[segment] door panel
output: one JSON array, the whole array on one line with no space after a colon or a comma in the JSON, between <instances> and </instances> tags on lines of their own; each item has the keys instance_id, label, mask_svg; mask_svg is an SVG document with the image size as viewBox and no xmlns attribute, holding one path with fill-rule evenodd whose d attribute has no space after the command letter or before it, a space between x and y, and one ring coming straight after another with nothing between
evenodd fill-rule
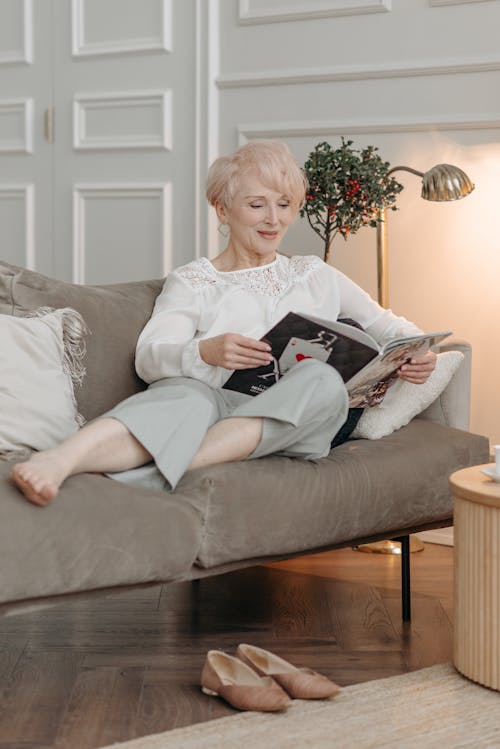
<instances>
[{"instance_id":1,"label":"door panel","mask_svg":"<svg viewBox=\"0 0 500 749\"><path fill-rule=\"evenodd\" d=\"M196 23L196 0L59 0L0 0L0 258L67 280L96 283L162 276L172 267L192 260L195 244L195 97Z\"/></svg>"},{"instance_id":2,"label":"door panel","mask_svg":"<svg viewBox=\"0 0 500 749\"><path fill-rule=\"evenodd\" d=\"M60 277L80 282L105 282L163 276L173 266L191 259L194 242L193 221L172 221L173 201L179 206L192 199L194 187L194 103L195 3L191 0L175 3L158 0L73 0L73 13L67 0L54 0L56 9L55 78L56 141L55 162L55 212L56 273Z\"/></svg>"},{"instance_id":3,"label":"door panel","mask_svg":"<svg viewBox=\"0 0 500 749\"><path fill-rule=\"evenodd\" d=\"M48 274L54 271L52 232L52 149L44 135L44 112L52 103L52 69L51 50L52 44L51 1L34 3L30 0L3 0L0 4L0 259L39 270Z\"/></svg>"},{"instance_id":4,"label":"door panel","mask_svg":"<svg viewBox=\"0 0 500 749\"><path fill-rule=\"evenodd\" d=\"M164 148L171 151L172 145L172 91L152 92L143 91L135 92L124 92L118 95L110 93L91 96L74 97L74 149L147 148Z\"/></svg>"},{"instance_id":5,"label":"door panel","mask_svg":"<svg viewBox=\"0 0 500 749\"><path fill-rule=\"evenodd\" d=\"M156 278L163 276L165 266L169 264L171 255L170 232L170 218L171 206L170 185L138 183L133 184L119 183L113 184L97 183L93 185L75 184L74 189L74 213L73 278L74 282L99 283L109 283L127 281L137 278Z\"/></svg>"},{"instance_id":6,"label":"door panel","mask_svg":"<svg viewBox=\"0 0 500 749\"><path fill-rule=\"evenodd\" d=\"M29 63L33 62L33 37L32 33L33 19L33 0L4 0L0 5L0 64Z\"/></svg>"},{"instance_id":7,"label":"door panel","mask_svg":"<svg viewBox=\"0 0 500 749\"><path fill-rule=\"evenodd\" d=\"M119 54L130 52L143 52L159 50L170 50L172 34L171 16L172 12L172 0L73 0L73 55Z\"/></svg>"},{"instance_id":8,"label":"door panel","mask_svg":"<svg viewBox=\"0 0 500 749\"><path fill-rule=\"evenodd\" d=\"M23 266L31 269L35 269L34 216L34 184L16 184L10 185L3 183L0 187L0 223L2 239L2 248L1 259L13 264ZM9 241L3 241L6 236Z\"/></svg>"}]
</instances>

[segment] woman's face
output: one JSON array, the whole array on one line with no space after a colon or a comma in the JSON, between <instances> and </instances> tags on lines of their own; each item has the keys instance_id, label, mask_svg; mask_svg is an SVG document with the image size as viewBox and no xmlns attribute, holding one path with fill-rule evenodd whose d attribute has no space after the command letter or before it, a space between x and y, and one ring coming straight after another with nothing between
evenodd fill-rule
<instances>
[{"instance_id":1,"label":"woman's face","mask_svg":"<svg viewBox=\"0 0 500 749\"><path fill-rule=\"evenodd\" d=\"M217 212L221 222L228 225L230 230L229 247L238 252L249 253L260 257L273 256L280 244L283 237L296 216L297 210L293 208L289 197L263 185L257 176L245 175L240 181L229 209L217 204Z\"/></svg>"}]
</instances>

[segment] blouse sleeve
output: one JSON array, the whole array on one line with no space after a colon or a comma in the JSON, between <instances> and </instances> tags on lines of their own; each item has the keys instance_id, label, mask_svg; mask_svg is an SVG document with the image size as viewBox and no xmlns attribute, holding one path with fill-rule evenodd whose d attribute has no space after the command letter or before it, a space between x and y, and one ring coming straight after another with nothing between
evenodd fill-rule
<instances>
[{"instance_id":1,"label":"blouse sleeve","mask_svg":"<svg viewBox=\"0 0 500 749\"><path fill-rule=\"evenodd\" d=\"M362 289L340 271L336 271L337 275L340 301L340 312L339 317L349 317L359 322L362 326L381 346L393 338L421 334L422 330L402 316L397 316L389 309L385 309L376 302Z\"/></svg>"},{"instance_id":2,"label":"blouse sleeve","mask_svg":"<svg viewBox=\"0 0 500 749\"><path fill-rule=\"evenodd\" d=\"M184 376L202 380L213 387L221 378L218 368L205 363L200 357L196 335L200 316L199 307L199 294L174 271L167 277L162 290L156 301L152 316L142 331L137 342L135 364L138 374L147 384L166 377Z\"/></svg>"}]
</instances>

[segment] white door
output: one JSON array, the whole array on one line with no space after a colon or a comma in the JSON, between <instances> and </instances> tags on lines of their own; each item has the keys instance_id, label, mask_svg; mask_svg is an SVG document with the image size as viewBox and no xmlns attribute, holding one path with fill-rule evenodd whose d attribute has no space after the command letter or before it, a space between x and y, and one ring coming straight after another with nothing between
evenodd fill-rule
<instances>
[{"instance_id":1,"label":"white door","mask_svg":"<svg viewBox=\"0 0 500 749\"><path fill-rule=\"evenodd\" d=\"M192 258L196 232L192 216L194 196L195 88L196 0L1 0L0 11L0 235L2 241L1 258L74 282L102 283L162 276L172 267ZM34 51L18 61L30 25L33 29ZM44 135L44 110L53 112L51 142ZM23 117L30 124L23 140Z\"/></svg>"},{"instance_id":2,"label":"white door","mask_svg":"<svg viewBox=\"0 0 500 749\"><path fill-rule=\"evenodd\" d=\"M0 5L0 259L48 273L53 271L52 212L52 149L44 134L44 111L50 107L53 98L51 48L51 0L33 3L29 0L1 0Z\"/></svg>"}]
</instances>

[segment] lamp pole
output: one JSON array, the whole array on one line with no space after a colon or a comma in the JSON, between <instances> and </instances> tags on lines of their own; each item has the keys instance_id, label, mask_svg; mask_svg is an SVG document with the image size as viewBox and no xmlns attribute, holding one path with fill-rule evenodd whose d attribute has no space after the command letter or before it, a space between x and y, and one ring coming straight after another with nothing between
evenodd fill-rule
<instances>
[{"instance_id":1,"label":"lamp pole","mask_svg":"<svg viewBox=\"0 0 500 749\"><path fill-rule=\"evenodd\" d=\"M387 210L384 206L378 209L376 233L377 253L377 277L378 299L379 304L385 308L389 308L388 273L387 214Z\"/></svg>"},{"instance_id":2,"label":"lamp pole","mask_svg":"<svg viewBox=\"0 0 500 749\"><path fill-rule=\"evenodd\" d=\"M439 164L424 173L407 166L396 166L388 171L387 177L397 171L406 171L422 178L422 197L428 200L442 202L457 200L464 197L472 192L474 186L466 174L458 167L446 164ZM388 270L387 208L381 206L377 212L376 242L377 246L377 281L378 301L381 306L387 309L389 305ZM390 554L401 554L401 545L392 539L377 542L365 544L355 547L360 551ZM410 551L421 551L425 545L415 536L410 536Z\"/></svg>"},{"instance_id":3,"label":"lamp pole","mask_svg":"<svg viewBox=\"0 0 500 749\"><path fill-rule=\"evenodd\" d=\"M378 210L376 233L377 251L377 272L378 294L378 301L381 306L385 308L389 307L388 267L388 251L387 228L387 209L382 206ZM425 176L424 173L410 167L402 166L395 166L387 172L387 177L398 171L406 171L422 178Z\"/></svg>"}]
</instances>

